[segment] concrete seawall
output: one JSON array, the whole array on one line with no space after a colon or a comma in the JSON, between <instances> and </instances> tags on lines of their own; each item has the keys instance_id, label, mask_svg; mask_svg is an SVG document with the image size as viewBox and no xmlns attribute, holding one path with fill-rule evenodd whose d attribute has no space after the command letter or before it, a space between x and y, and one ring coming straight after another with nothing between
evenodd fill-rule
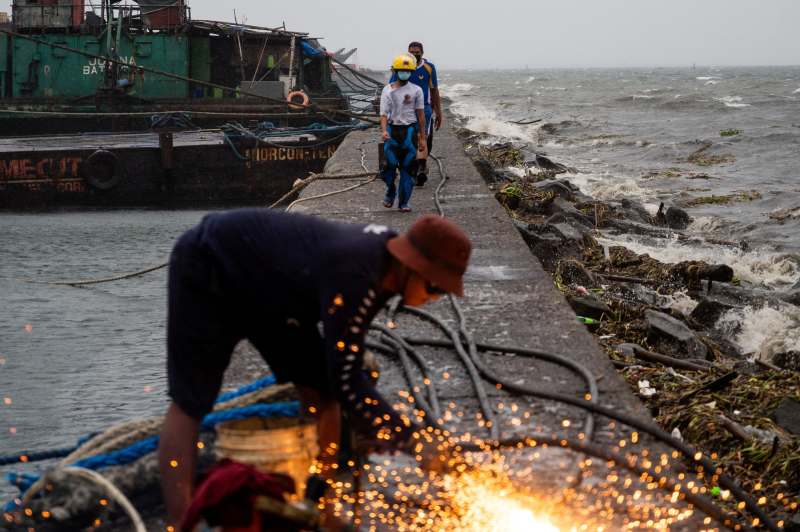
<instances>
[{"instance_id":1,"label":"concrete seawall","mask_svg":"<svg viewBox=\"0 0 800 532\"><path fill-rule=\"evenodd\" d=\"M636 398L528 248L501 205L495 199L470 161L451 128L447 124L436 134L433 154L441 158L447 177L441 196L445 217L459 224L472 239L474 250L465 279L465 297L461 302L468 319L468 327L477 342L499 345L527 347L559 354L586 367L596 377L600 404L640 419L651 419L641 402ZM616 473L598 462L578 472L576 463L581 455L550 447L546 452L537 447L539 459L525 464L532 469L522 483L536 493L558 495L579 475L585 477L581 491L594 493L595 500L610 501L616 512L613 525L611 512L600 517L592 510L571 510L560 527L590 523L622 526L638 519L630 500L616 502L616 496L644 488L634 480L633 486L623 486L625 472ZM351 191L297 204L292 210L347 222L384 224L404 233L417 217L427 213L437 214L433 193L441 178L435 161L429 159L430 177L424 188L415 188L410 202L415 212L404 213L381 206L385 185L379 180ZM503 436L549 434L576 438L582 433L586 412L562 404L516 395L486 385ZM450 411L446 424L451 432L482 437L489 435L478 414L478 403L468 376L452 349L422 348L422 353L432 367L443 411ZM560 366L527 358L486 354L482 358L493 370L518 384L583 397L587 387L580 377ZM366 143L380 136L379 130L351 133L327 165L325 173L342 174L363 172L362 159L368 171L376 171L378 140ZM637 453L645 449L660 456L673 450L642 435L636 445L631 441L632 429L605 419L597 419L595 441L619 452L620 440L627 440L625 451ZM398 362L380 356L382 370L379 389L384 396L402 405L408 387ZM405 314L394 321L400 333L416 337L442 337L431 325ZM335 191L357 181L316 181L301 194L303 198ZM425 306L457 329L457 319L447 299ZM674 529L693 529L703 520L691 518L670 527ZM622 478L617 486L605 483L611 478ZM595 504L587 499L582 508ZM395 488L379 488L388 494ZM371 525L381 528L380 521Z\"/></svg>"}]
</instances>

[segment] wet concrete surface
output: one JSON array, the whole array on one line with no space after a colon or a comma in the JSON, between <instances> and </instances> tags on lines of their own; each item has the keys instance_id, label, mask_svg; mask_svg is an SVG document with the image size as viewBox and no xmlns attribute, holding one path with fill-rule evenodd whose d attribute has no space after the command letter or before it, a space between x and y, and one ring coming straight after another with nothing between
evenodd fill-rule
<instances>
[{"instance_id":1,"label":"wet concrete surface","mask_svg":"<svg viewBox=\"0 0 800 532\"><path fill-rule=\"evenodd\" d=\"M445 216L461 226L473 242L473 253L465 279L465 296L461 303L468 320L468 327L477 342L506 346L528 347L559 354L588 368L598 382L599 404L650 422L651 417L620 376L523 241L508 215L487 188L451 128L446 124L436 134L432 153L440 158L448 178L440 196ZM615 528L640 520L643 527L649 519L675 530L698 530L704 527L699 512L685 520L670 516L661 496L649 491L635 477L625 485L628 474L597 460L579 470L577 463L585 458L562 448L523 450L527 474L517 477L520 486L529 487L541 499L564 506L563 492L579 474L584 482L569 498L582 502L568 511L556 511L561 532L591 522L588 530ZM348 222L384 224L402 233L422 214L437 213L433 193L441 178L436 162L431 158L429 180L423 188L415 188L410 202L415 212L404 213L382 206L385 185L379 180L347 192L299 203L292 211ZM504 437L546 434L578 438L585 424L586 412L568 405L512 394L485 384ZM453 349L424 347L419 349L432 368L447 428L454 434L488 438L471 381ZM524 357L485 354L482 359L495 371L514 383L583 397L588 391L581 377L561 366ZM378 130L351 133L326 166L326 174L362 173L362 156L368 171L378 170L378 148ZM597 419L594 441L606 444L609 450L636 453L646 449L651 457L669 456L673 450L640 434L636 443L631 442L632 430L606 419ZM409 387L399 362L381 354L377 355L382 368L378 390L404 412L414 409L405 397ZM405 313L394 320L400 334L419 338L444 337L437 327ZM301 198L327 193L355 184L357 180L327 180L313 183L301 194ZM424 307L443 318L451 328L458 328L457 318L446 298ZM388 480L388 489L382 482L373 486L389 502L401 483ZM385 529L392 523L373 508L376 518L366 518L364 525ZM393 457L388 467L403 468L404 457ZM387 457L373 455L373 463L382 463ZM507 460L508 471L520 470ZM670 457L673 469L682 467ZM620 449L620 440L626 440L624 449Z\"/></svg>"}]
</instances>

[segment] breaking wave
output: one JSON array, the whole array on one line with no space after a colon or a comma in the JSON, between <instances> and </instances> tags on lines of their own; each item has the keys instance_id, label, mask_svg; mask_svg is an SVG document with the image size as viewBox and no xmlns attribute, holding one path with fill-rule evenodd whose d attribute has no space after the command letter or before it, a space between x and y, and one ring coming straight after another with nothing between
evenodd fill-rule
<instances>
[{"instance_id":1,"label":"breaking wave","mask_svg":"<svg viewBox=\"0 0 800 532\"><path fill-rule=\"evenodd\" d=\"M716 231L726 226L726 222L721 218L713 216L708 216L706 217L698 217L694 219L688 228L688 231L701 234Z\"/></svg>"},{"instance_id":2,"label":"breaking wave","mask_svg":"<svg viewBox=\"0 0 800 532\"><path fill-rule=\"evenodd\" d=\"M465 126L469 129L476 132L483 133L498 137L519 140L529 143L533 143L538 141L538 126L525 126L509 123L500 119L495 112L486 108L479 104L469 104L461 102L452 106L453 111L462 116L467 122Z\"/></svg>"},{"instance_id":3,"label":"breaking wave","mask_svg":"<svg viewBox=\"0 0 800 532\"><path fill-rule=\"evenodd\" d=\"M611 175L605 174L580 173L570 177L569 180L580 188L585 193L599 199L616 199L629 198L646 199L652 197L653 193L649 190L641 187L633 180L629 180L614 182L609 179Z\"/></svg>"},{"instance_id":4,"label":"breaking wave","mask_svg":"<svg viewBox=\"0 0 800 532\"><path fill-rule=\"evenodd\" d=\"M631 239L614 243L625 246L638 254L646 253L655 259L665 263L673 263L685 261L703 261L716 264L724 263L732 267L736 276L740 279L753 284L776 288L787 288L796 283L800 278L800 268L795 260L785 254L762 251L744 251L730 247L707 244L702 248L685 245L673 240L663 247L657 247L649 245Z\"/></svg>"},{"instance_id":5,"label":"breaking wave","mask_svg":"<svg viewBox=\"0 0 800 532\"><path fill-rule=\"evenodd\" d=\"M728 107L740 108L743 107L750 107L750 104L742 103L742 98L737 96L728 96L721 98L714 98L715 100L723 103Z\"/></svg>"},{"instance_id":6,"label":"breaking wave","mask_svg":"<svg viewBox=\"0 0 800 532\"><path fill-rule=\"evenodd\" d=\"M467 83L457 83L451 86L444 84L439 85L441 92L442 96L452 99L458 96L464 95L469 91L482 88L480 86L474 85Z\"/></svg>"},{"instance_id":7,"label":"breaking wave","mask_svg":"<svg viewBox=\"0 0 800 532\"><path fill-rule=\"evenodd\" d=\"M736 340L741 346L745 353L752 353L768 359L778 353L790 350L800 350L800 308L790 304L782 303L779 309L768 307L757 308L747 307L741 310L730 310L719 319L717 326L731 330L740 327L740 331L736 336Z\"/></svg>"}]
</instances>

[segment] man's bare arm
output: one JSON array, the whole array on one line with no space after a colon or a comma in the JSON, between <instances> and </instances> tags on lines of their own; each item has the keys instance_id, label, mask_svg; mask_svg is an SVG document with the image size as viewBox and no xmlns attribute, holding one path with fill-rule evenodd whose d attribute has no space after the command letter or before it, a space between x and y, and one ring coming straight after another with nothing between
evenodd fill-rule
<instances>
[{"instance_id":1,"label":"man's bare arm","mask_svg":"<svg viewBox=\"0 0 800 532\"><path fill-rule=\"evenodd\" d=\"M440 91L438 87L429 89L431 92L432 104L436 117L434 123L435 130L438 131L440 128L443 118L441 107Z\"/></svg>"},{"instance_id":2,"label":"man's bare arm","mask_svg":"<svg viewBox=\"0 0 800 532\"><path fill-rule=\"evenodd\" d=\"M159 470L167 512L168 525L175 531L180 530L181 523L184 515L191 502L193 482L196 464L198 439L200 430L201 422L187 415L173 401L167 412L159 442Z\"/></svg>"},{"instance_id":3,"label":"man's bare arm","mask_svg":"<svg viewBox=\"0 0 800 532\"><path fill-rule=\"evenodd\" d=\"M418 136L418 149L422 152L427 151L427 137L425 123L426 125L424 109L417 109L416 111L418 119L418 124L420 127L420 132Z\"/></svg>"}]
</instances>

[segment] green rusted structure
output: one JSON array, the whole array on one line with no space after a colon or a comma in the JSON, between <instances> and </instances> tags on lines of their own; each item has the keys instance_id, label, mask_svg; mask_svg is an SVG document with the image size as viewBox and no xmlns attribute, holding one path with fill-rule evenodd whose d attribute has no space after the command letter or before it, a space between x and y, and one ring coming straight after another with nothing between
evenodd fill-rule
<instances>
[{"instance_id":1,"label":"green rusted structure","mask_svg":"<svg viewBox=\"0 0 800 532\"><path fill-rule=\"evenodd\" d=\"M0 33L0 135L50 134L95 131L132 131L148 129L152 116L172 112L185 112L196 126L214 127L227 122L269 121L279 126L304 126L315 122L333 124L324 111L349 108L348 99L331 80L331 58L317 42L303 33L231 23L191 20L189 7L183 3L169 4L162 0L139 0L140 6L119 5L106 0L87 8L83 0L13 0L13 26L0 27L9 33ZM316 106L315 113L289 108L284 101L293 91L301 91ZM244 92L268 97L272 100L241 94ZM162 74L144 71L136 67L159 70Z\"/></svg>"}]
</instances>

